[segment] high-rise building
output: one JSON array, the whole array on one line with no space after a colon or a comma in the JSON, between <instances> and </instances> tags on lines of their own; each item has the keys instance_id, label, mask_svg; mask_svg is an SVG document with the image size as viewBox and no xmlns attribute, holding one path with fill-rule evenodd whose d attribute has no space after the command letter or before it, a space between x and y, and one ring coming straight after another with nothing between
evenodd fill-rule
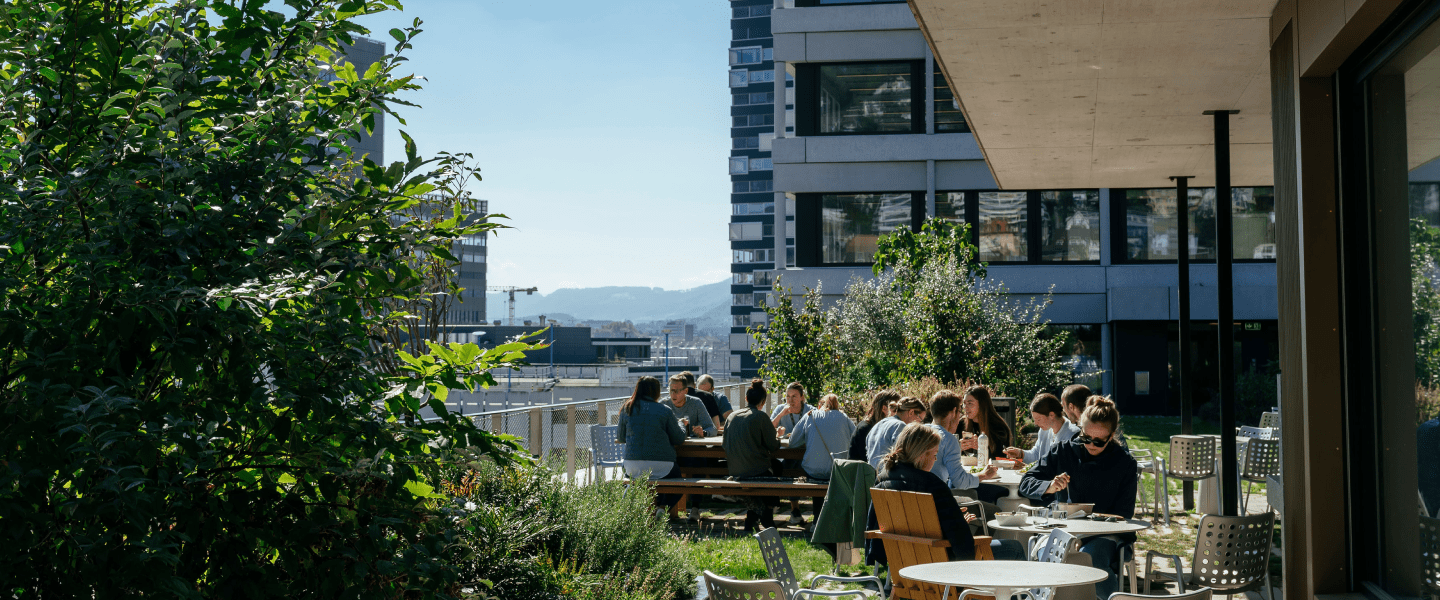
<instances>
[{"instance_id":1,"label":"high-rise building","mask_svg":"<svg viewBox=\"0 0 1440 600\"><path fill-rule=\"evenodd\" d=\"M731 237L735 255L731 371L742 378L757 370L743 326L764 322L763 307L777 278L795 295L819 286L829 302L840 298L853 277L869 278L879 237L933 218L969 224L990 278L1021 300L1052 293L1045 315L1053 335L1068 335L1068 355L1077 379L1116 397L1124 414L1174 414L1178 406L1172 371L1178 359L1178 308L1177 253L1188 246L1192 262L1192 365L1201 388L1205 374L1213 377L1216 340L1215 192L1200 184L1189 190L1189 232L1177 233L1175 189L1162 178L1140 188L1002 187L987 160L1008 160L1010 149L1039 141L1014 139L1006 128L994 129L983 152L908 3L894 0L735 0L733 11L731 55L735 114ZM1246 371L1262 370L1278 354L1275 195L1268 178L1253 179L1253 169L1237 171L1233 218L1238 361ZM1047 115L1025 108L1035 99L1019 96L991 99L983 82L968 93L1005 111L1011 128L1043 122ZM739 127L743 123L779 123L772 133ZM1036 158L1026 168L1050 175L1047 163ZM1076 89L1072 99L1080 101L1092 93ZM751 99L771 100L757 111Z\"/></svg>"},{"instance_id":2,"label":"high-rise building","mask_svg":"<svg viewBox=\"0 0 1440 600\"><path fill-rule=\"evenodd\" d=\"M777 116L782 128L789 81L782 78L777 86L770 23L774 0L734 0L731 4L731 42L729 52L729 89L731 97L731 149L728 165L732 185L731 196L732 214L729 231L732 250L732 314L730 372L735 375L753 375L758 367L743 340L748 339L747 327L764 319L763 304L769 283L769 274L785 256L786 229L781 227L777 236L771 145L776 136Z\"/></svg>"},{"instance_id":3,"label":"high-rise building","mask_svg":"<svg viewBox=\"0 0 1440 600\"><path fill-rule=\"evenodd\" d=\"M452 305L448 320L450 324L486 324L486 291L487 281L488 233L462 237L454 246L452 253L461 261L456 267L457 283L463 290L459 303ZM488 200L478 200L475 209L468 218L468 222L478 222L488 213Z\"/></svg>"}]
</instances>

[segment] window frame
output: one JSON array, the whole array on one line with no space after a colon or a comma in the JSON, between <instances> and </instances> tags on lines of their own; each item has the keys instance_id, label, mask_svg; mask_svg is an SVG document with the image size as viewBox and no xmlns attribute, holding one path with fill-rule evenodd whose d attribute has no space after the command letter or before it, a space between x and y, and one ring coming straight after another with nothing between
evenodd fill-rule
<instances>
[{"instance_id":1,"label":"window frame","mask_svg":"<svg viewBox=\"0 0 1440 600\"><path fill-rule=\"evenodd\" d=\"M795 83L794 124L796 136L803 137L897 135L925 134L927 127L926 94L927 86L924 60L906 59L896 60L843 61L800 63L796 65ZM911 129L907 132L837 132L821 133L819 124L820 114L819 107L820 69L826 67L881 64L906 64L910 65L911 89Z\"/></svg>"},{"instance_id":2,"label":"window frame","mask_svg":"<svg viewBox=\"0 0 1440 600\"><path fill-rule=\"evenodd\" d=\"M1110 208L1110 227L1111 263L1118 265L1178 264L1178 258L1164 259L1131 259L1128 254L1128 212L1126 192L1136 190L1174 189L1161 187L1149 188L1111 188L1109 196ZM1232 257L1232 263L1237 264L1251 263L1256 264L1276 264L1276 258L1253 258L1253 253L1251 257ZM1216 264L1216 258L1189 258L1190 264ZM1274 186L1233 185L1231 190L1245 188L1253 189L1260 188L1272 188L1272 198ZM1189 190L1206 190L1214 187L1193 187ZM1189 221L1191 226L1195 226L1195 221L1192 217ZM1232 211L1232 222L1235 215ZM1185 243L1188 247L1188 236Z\"/></svg>"},{"instance_id":3,"label":"window frame","mask_svg":"<svg viewBox=\"0 0 1440 600\"><path fill-rule=\"evenodd\" d=\"M1105 200L1104 195L1096 188L1049 188L1025 190L972 189L956 189L936 190L937 204L942 194L964 194L964 218L963 222L970 225L970 241L978 249L980 245L979 194L986 192L1026 192L1026 259L1013 261L981 261L977 251L976 261L986 263L993 266L1032 265L1063 266L1074 265L1098 265L1102 263L1101 259L1089 260L1043 260L1042 238L1041 202L1044 192L1064 192L1093 191L1099 196L1102 207ZM1100 224L1102 243L1106 225L1102 219ZM1102 245L1102 258L1104 250Z\"/></svg>"},{"instance_id":4,"label":"window frame","mask_svg":"<svg viewBox=\"0 0 1440 600\"><path fill-rule=\"evenodd\" d=\"M799 268L818 267L865 267L872 266L873 262L828 263L823 261L823 210L822 197L829 195L880 194L911 194L911 230L917 232L926 217L926 192L922 190L892 190L886 191L835 192L797 194L795 201L795 266Z\"/></svg>"}]
</instances>

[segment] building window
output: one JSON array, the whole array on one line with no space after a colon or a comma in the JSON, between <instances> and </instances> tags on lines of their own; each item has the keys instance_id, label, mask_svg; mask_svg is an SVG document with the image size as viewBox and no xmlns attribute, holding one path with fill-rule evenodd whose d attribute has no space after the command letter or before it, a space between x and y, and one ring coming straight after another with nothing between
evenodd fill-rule
<instances>
[{"instance_id":1,"label":"building window","mask_svg":"<svg viewBox=\"0 0 1440 600\"><path fill-rule=\"evenodd\" d=\"M729 160L729 174L734 175L746 174L748 171L749 160L745 157L731 157Z\"/></svg>"},{"instance_id":2,"label":"building window","mask_svg":"<svg viewBox=\"0 0 1440 600\"><path fill-rule=\"evenodd\" d=\"M760 144L759 136L744 136L732 138L732 149L758 149Z\"/></svg>"},{"instance_id":3,"label":"building window","mask_svg":"<svg viewBox=\"0 0 1440 600\"><path fill-rule=\"evenodd\" d=\"M732 315L732 327L748 327L750 324L750 315L746 314L741 315Z\"/></svg>"},{"instance_id":4,"label":"building window","mask_svg":"<svg viewBox=\"0 0 1440 600\"><path fill-rule=\"evenodd\" d=\"M769 20L746 20L744 21L732 21L732 40L745 40L771 38L771 30Z\"/></svg>"},{"instance_id":5,"label":"building window","mask_svg":"<svg viewBox=\"0 0 1440 600\"><path fill-rule=\"evenodd\" d=\"M743 65L760 64L763 60L764 53L762 48L757 46L745 48L734 48L729 50L729 58L731 66Z\"/></svg>"},{"instance_id":6,"label":"building window","mask_svg":"<svg viewBox=\"0 0 1440 600\"><path fill-rule=\"evenodd\" d=\"M750 241L763 239L763 229L770 225L758 222L749 222L745 223L730 223L730 241Z\"/></svg>"},{"instance_id":7,"label":"building window","mask_svg":"<svg viewBox=\"0 0 1440 600\"><path fill-rule=\"evenodd\" d=\"M1215 236L1216 201L1214 188L1191 188L1187 202L1189 218L1187 235L1182 239L1178 232L1176 192L1174 188L1114 190L1111 196L1121 198L1124 206L1123 227L1117 222L1116 233L1124 249L1124 260L1132 262L1163 261L1176 261L1182 244L1188 244L1190 259L1210 262L1216 259ZM1275 260L1275 220L1273 187L1232 188L1233 256L1235 260Z\"/></svg>"},{"instance_id":8,"label":"building window","mask_svg":"<svg viewBox=\"0 0 1440 600\"><path fill-rule=\"evenodd\" d=\"M774 126L774 112L767 112L769 113L732 116L732 127L747 127L770 126Z\"/></svg>"},{"instance_id":9,"label":"building window","mask_svg":"<svg viewBox=\"0 0 1440 600\"><path fill-rule=\"evenodd\" d=\"M1040 230L1041 260L1047 262L1086 261L1100 261L1100 218L1098 190L1079 190L1075 191L1045 191L1040 193Z\"/></svg>"},{"instance_id":10,"label":"building window","mask_svg":"<svg viewBox=\"0 0 1440 600\"><path fill-rule=\"evenodd\" d=\"M802 114L799 119L800 135L882 134L923 133L924 85L915 85L922 80L917 74L924 69L921 61L884 62L816 64L800 65L797 93L797 105Z\"/></svg>"},{"instance_id":11,"label":"building window","mask_svg":"<svg viewBox=\"0 0 1440 600\"><path fill-rule=\"evenodd\" d=\"M732 285L748 285L752 283L753 279L753 274L750 272L746 272L742 273L732 273Z\"/></svg>"},{"instance_id":12,"label":"building window","mask_svg":"<svg viewBox=\"0 0 1440 600\"><path fill-rule=\"evenodd\" d=\"M749 159L749 171L766 171L773 170L773 163L771 158L755 158L753 159Z\"/></svg>"},{"instance_id":13,"label":"building window","mask_svg":"<svg viewBox=\"0 0 1440 600\"><path fill-rule=\"evenodd\" d=\"M765 307L768 301L766 300L768 293L764 292L754 292L753 297L754 307Z\"/></svg>"},{"instance_id":14,"label":"building window","mask_svg":"<svg viewBox=\"0 0 1440 600\"><path fill-rule=\"evenodd\" d=\"M758 93L734 94L732 104L735 106L740 106L762 104L774 104L774 92L761 92Z\"/></svg>"},{"instance_id":15,"label":"building window","mask_svg":"<svg viewBox=\"0 0 1440 600\"><path fill-rule=\"evenodd\" d=\"M964 133L971 132L965 120L958 99L950 88L943 75L938 70L933 74L934 90L934 120L936 133Z\"/></svg>"},{"instance_id":16,"label":"building window","mask_svg":"<svg viewBox=\"0 0 1440 600\"><path fill-rule=\"evenodd\" d=\"M964 223L968 222L966 215L967 204L965 192L945 192L936 194L936 209L935 218L956 223Z\"/></svg>"},{"instance_id":17,"label":"building window","mask_svg":"<svg viewBox=\"0 0 1440 600\"><path fill-rule=\"evenodd\" d=\"M872 263L879 237L904 227L914 227L916 199L924 194L905 193L850 194L822 194L801 204L807 208L806 221L818 221L819 263L826 265L860 265ZM814 227L806 227L813 233Z\"/></svg>"},{"instance_id":18,"label":"building window","mask_svg":"<svg viewBox=\"0 0 1440 600\"><path fill-rule=\"evenodd\" d=\"M774 78L775 72L772 70L757 70L749 72L748 78L750 84L761 83L774 82Z\"/></svg>"},{"instance_id":19,"label":"building window","mask_svg":"<svg viewBox=\"0 0 1440 600\"><path fill-rule=\"evenodd\" d=\"M732 8L732 18L748 18L768 16L771 14L772 6L768 5L755 5L757 6L739 7Z\"/></svg>"},{"instance_id":20,"label":"building window","mask_svg":"<svg viewBox=\"0 0 1440 600\"><path fill-rule=\"evenodd\" d=\"M891 4L904 3L904 0L796 0L795 5L798 7L809 7L839 5L874 4Z\"/></svg>"},{"instance_id":21,"label":"building window","mask_svg":"<svg viewBox=\"0 0 1440 600\"><path fill-rule=\"evenodd\" d=\"M773 191L773 180L757 180L755 181L738 181L732 182L732 193L752 193L769 192Z\"/></svg>"},{"instance_id":22,"label":"building window","mask_svg":"<svg viewBox=\"0 0 1440 600\"><path fill-rule=\"evenodd\" d=\"M732 250L732 263L738 264L764 262L773 262L774 249L759 249L757 250Z\"/></svg>"},{"instance_id":23,"label":"building window","mask_svg":"<svg viewBox=\"0 0 1440 600\"><path fill-rule=\"evenodd\" d=\"M752 273L753 280L752 283L755 287L770 287L772 284L772 271L756 271Z\"/></svg>"},{"instance_id":24,"label":"building window","mask_svg":"<svg viewBox=\"0 0 1440 600\"><path fill-rule=\"evenodd\" d=\"M753 306L753 294L732 294L732 306Z\"/></svg>"},{"instance_id":25,"label":"building window","mask_svg":"<svg viewBox=\"0 0 1440 600\"><path fill-rule=\"evenodd\" d=\"M733 88L744 87L749 84L748 79L749 71L745 69L732 69L729 73L729 87Z\"/></svg>"},{"instance_id":26,"label":"building window","mask_svg":"<svg viewBox=\"0 0 1440 600\"><path fill-rule=\"evenodd\" d=\"M483 247L486 246L486 239L487 235L472 235L462 236L459 240L460 245L474 246L479 246Z\"/></svg>"},{"instance_id":27,"label":"building window","mask_svg":"<svg viewBox=\"0 0 1440 600\"><path fill-rule=\"evenodd\" d=\"M762 202L760 203L738 203L732 204L734 215L750 215L773 214L775 209L775 202Z\"/></svg>"},{"instance_id":28,"label":"building window","mask_svg":"<svg viewBox=\"0 0 1440 600\"><path fill-rule=\"evenodd\" d=\"M1028 192L995 191L978 193L978 230L980 260L984 262L1021 262L1029 259L1028 228Z\"/></svg>"}]
</instances>

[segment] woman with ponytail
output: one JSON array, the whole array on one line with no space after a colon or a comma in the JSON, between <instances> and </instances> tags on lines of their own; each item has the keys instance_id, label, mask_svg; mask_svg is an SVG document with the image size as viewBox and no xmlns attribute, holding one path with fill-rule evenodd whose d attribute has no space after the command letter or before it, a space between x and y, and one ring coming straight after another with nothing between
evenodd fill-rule
<instances>
[{"instance_id":1,"label":"woman with ponytail","mask_svg":"<svg viewBox=\"0 0 1440 600\"><path fill-rule=\"evenodd\" d=\"M1128 518L1134 517L1137 488L1137 462L1117 439L1120 415L1113 401L1102 396L1091 396L1080 418L1080 433L1074 439L1057 443L1022 479L1019 492L1037 505L1043 506L1055 501L1094 504L1093 512ZM1135 534L1092 537L1084 541L1081 551L1091 555L1094 567L1107 570L1110 578L1096 584L1097 596L1107 598L1118 589L1120 547L1134 544Z\"/></svg>"}]
</instances>

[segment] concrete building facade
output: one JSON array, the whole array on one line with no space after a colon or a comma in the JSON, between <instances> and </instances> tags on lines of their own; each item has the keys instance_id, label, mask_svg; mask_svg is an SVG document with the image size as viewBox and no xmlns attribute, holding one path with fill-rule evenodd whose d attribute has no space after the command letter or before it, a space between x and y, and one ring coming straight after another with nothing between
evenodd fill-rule
<instances>
[{"instance_id":1,"label":"concrete building facade","mask_svg":"<svg viewBox=\"0 0 1440 600\"><path fill-rule=\"evenodd\" d=\"M772 6L774 93L787 99L774 105L774 120L788 125L771 142L774 220L785 222L788 236L768 238L774 255L794 255L793 264L750 275L749 306L734 308L748 312L751 325L764 319L758 306L776 275L794 295L819 285L829 300L840 298L852 277L869 277L875 239L899 227L916 228L930 217L969 223L991 279L1019 298L1052 294L1045 318L1077 343L1068 348L1079 378L1114 395L1127 414L1175 414L1179 400L1169 375L1178 354L1179 290L1175 259L1182 240L1175 230L1175 190L1154 184L1133 188L1000 188L955 95L934 56L908 4L901 2L800 2ZM1243 322L1237 336L1245 369L1264 370L1277 355L1274 199L1267 180L1236 183L1237 191L1236 242L1236 319ZM1214 191L1197 187L1189 196L1190 233L1192 331L1215 332ZM751 377L759 366L748 353L751 339L737 326L731 340L733 374ZM1214 335L1196 335L1193 356L1214 357ZM1212 365L1194 364L1201 379Z\"/></svg>"}]
</instances>

